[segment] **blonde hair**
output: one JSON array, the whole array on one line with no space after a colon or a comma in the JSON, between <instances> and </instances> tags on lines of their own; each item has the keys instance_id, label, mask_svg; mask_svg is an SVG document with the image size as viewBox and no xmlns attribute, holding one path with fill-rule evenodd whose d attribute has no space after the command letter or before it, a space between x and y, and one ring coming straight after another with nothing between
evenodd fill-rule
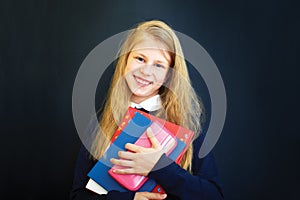
<instances>
[{"instance_id":1,"label":"blonde hair","mask_svg":"<svg viewBox=\"0 0 300 200\"><path fill-rule=\"evenodd\" d=\"M118 122L120 122L129 105L131 94L132 96L124 77L124 73L129 54L137 44L144 40L145 38L150 37L156 41L160 42L167 50L170 54L171 58L170 72L166 83L158 90L161 97L163 109L157 112L157 116L179 125L187 128L195 132L194 139L200 134L201 130L200 118L202 111L199 100L191 85L182 49L179 40L173 30L168 25L161 21L155 20L139 23L136 29L130 30L118 54L118 59L108 94L99 123L100 128L92 146L92 154L98 159L103 155L117 127ZM189 170L191 173L191 166L193 151L192 142L188 148L180 164L182 168ZM122 93L122 98L117 98L121 95Z\"/></svg>"}]
</instances>

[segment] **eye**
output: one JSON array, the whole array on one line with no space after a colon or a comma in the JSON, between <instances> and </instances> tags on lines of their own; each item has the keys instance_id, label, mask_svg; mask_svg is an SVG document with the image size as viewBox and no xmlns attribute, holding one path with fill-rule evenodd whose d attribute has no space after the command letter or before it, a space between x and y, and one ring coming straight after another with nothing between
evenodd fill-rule
<instances>
[{"instance_id":1,"label":"eye","mask_svg":"<svg viewBox=\"0 0 300 200\"><path fill-rule=\"evenodd\" d=\"M154 66L158 67L159 68L164 68L164 66L160 64L155 64Z\"/></svg>"},{"instance_id":2,"label":"eye","mask_svg":"<svg viewBox=\"0 0 300 200\"><path fill-rule=\"evenodd\" d=\"M142 63L146 62L145 61L142 57L138 56L135 57L135 58L138 62Z\"/></svg>"}]
</instances>

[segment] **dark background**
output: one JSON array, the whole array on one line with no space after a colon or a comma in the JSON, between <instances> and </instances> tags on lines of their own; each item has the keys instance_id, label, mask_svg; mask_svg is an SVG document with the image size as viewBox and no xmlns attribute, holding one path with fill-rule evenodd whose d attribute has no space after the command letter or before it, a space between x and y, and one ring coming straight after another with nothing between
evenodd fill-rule
<instances>
[{"instance_id":1,"label":"dark background","mask_svg":"<svg viewBox=\"0 0 300 200\"><path fill-rule=\"evenodd\" d=\"M226 122L221 136L214 150L226 199L234 200L273 199L299 199L299 144L300 140L299 129L299 68L299 10L296 4L288 1L230 1L99 1L66 1L51 0L47 1L1 1L0 20L1 24L0 33L0 98L1 142L0 193L6 199L67 199L72 182L75 161L81 142L76 132L72 116L72 89L76 74L83 60L93 48L110 36L130 28L140 21L159 18L167 22L176 30L186 34L198 41L209 53L217 65L222 76L227 92L228 108Z\"/></svg>"}]
</instances>

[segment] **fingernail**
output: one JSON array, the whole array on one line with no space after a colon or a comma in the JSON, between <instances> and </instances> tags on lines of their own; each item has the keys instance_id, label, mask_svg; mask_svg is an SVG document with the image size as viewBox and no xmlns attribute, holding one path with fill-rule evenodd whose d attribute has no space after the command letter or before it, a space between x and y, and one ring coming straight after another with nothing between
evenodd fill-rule
<instances>
[{"instance_id":1,"label":"fingernail","mask_svg":"<svg viewBox=\"0 0 300 200\"><path fill-rule=\"evenodd\" d=\"M152 129L149 127L147 130L147 132L148 136L152 136L153 134Z\"/></svg>"},{"instance_id":2,"label":"fingernail","mask_svg":"<svg viewBox=\"0 0 300 200\"><path fill-rule=\"evenodd\" d=\"M163 198L166 198L167 196L167 194L161 194L162 199Z\"/></svg>"}]
</instances>

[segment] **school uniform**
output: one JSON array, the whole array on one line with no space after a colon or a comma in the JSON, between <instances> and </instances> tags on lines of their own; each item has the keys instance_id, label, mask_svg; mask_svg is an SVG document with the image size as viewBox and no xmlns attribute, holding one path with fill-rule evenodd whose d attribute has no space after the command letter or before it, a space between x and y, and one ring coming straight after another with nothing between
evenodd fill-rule
<instances>
[{"instance_id":1,"label":"school uniform","mask_svg":"<svg viewBox=\"0 0 300 200\"><path fill-rule=\"evenodd\" d=\"M192 174L183 169L164 154L161 157L148 175L149 178L153 179L164 188L167 194L167 199L174 200L216 200L223 199L221 184L218 177L217 168L211 151L206 157L200 159L198 156L199 151L205 137L205 133L202 133L193 143ZM135 192L129 191L130 192L109 191L104 195L97 194L85 188L89 178L87 174L93 167L97 161L92 160L90 154L86 148L82 146L79 153L76 165L73 185L71 193L71 199L78 200L131 200L134 198ZM151 113L161 108L160 96L157 95L146 100L139 104L131 103L131 106Z\"/></svg>"}]
</instances>

